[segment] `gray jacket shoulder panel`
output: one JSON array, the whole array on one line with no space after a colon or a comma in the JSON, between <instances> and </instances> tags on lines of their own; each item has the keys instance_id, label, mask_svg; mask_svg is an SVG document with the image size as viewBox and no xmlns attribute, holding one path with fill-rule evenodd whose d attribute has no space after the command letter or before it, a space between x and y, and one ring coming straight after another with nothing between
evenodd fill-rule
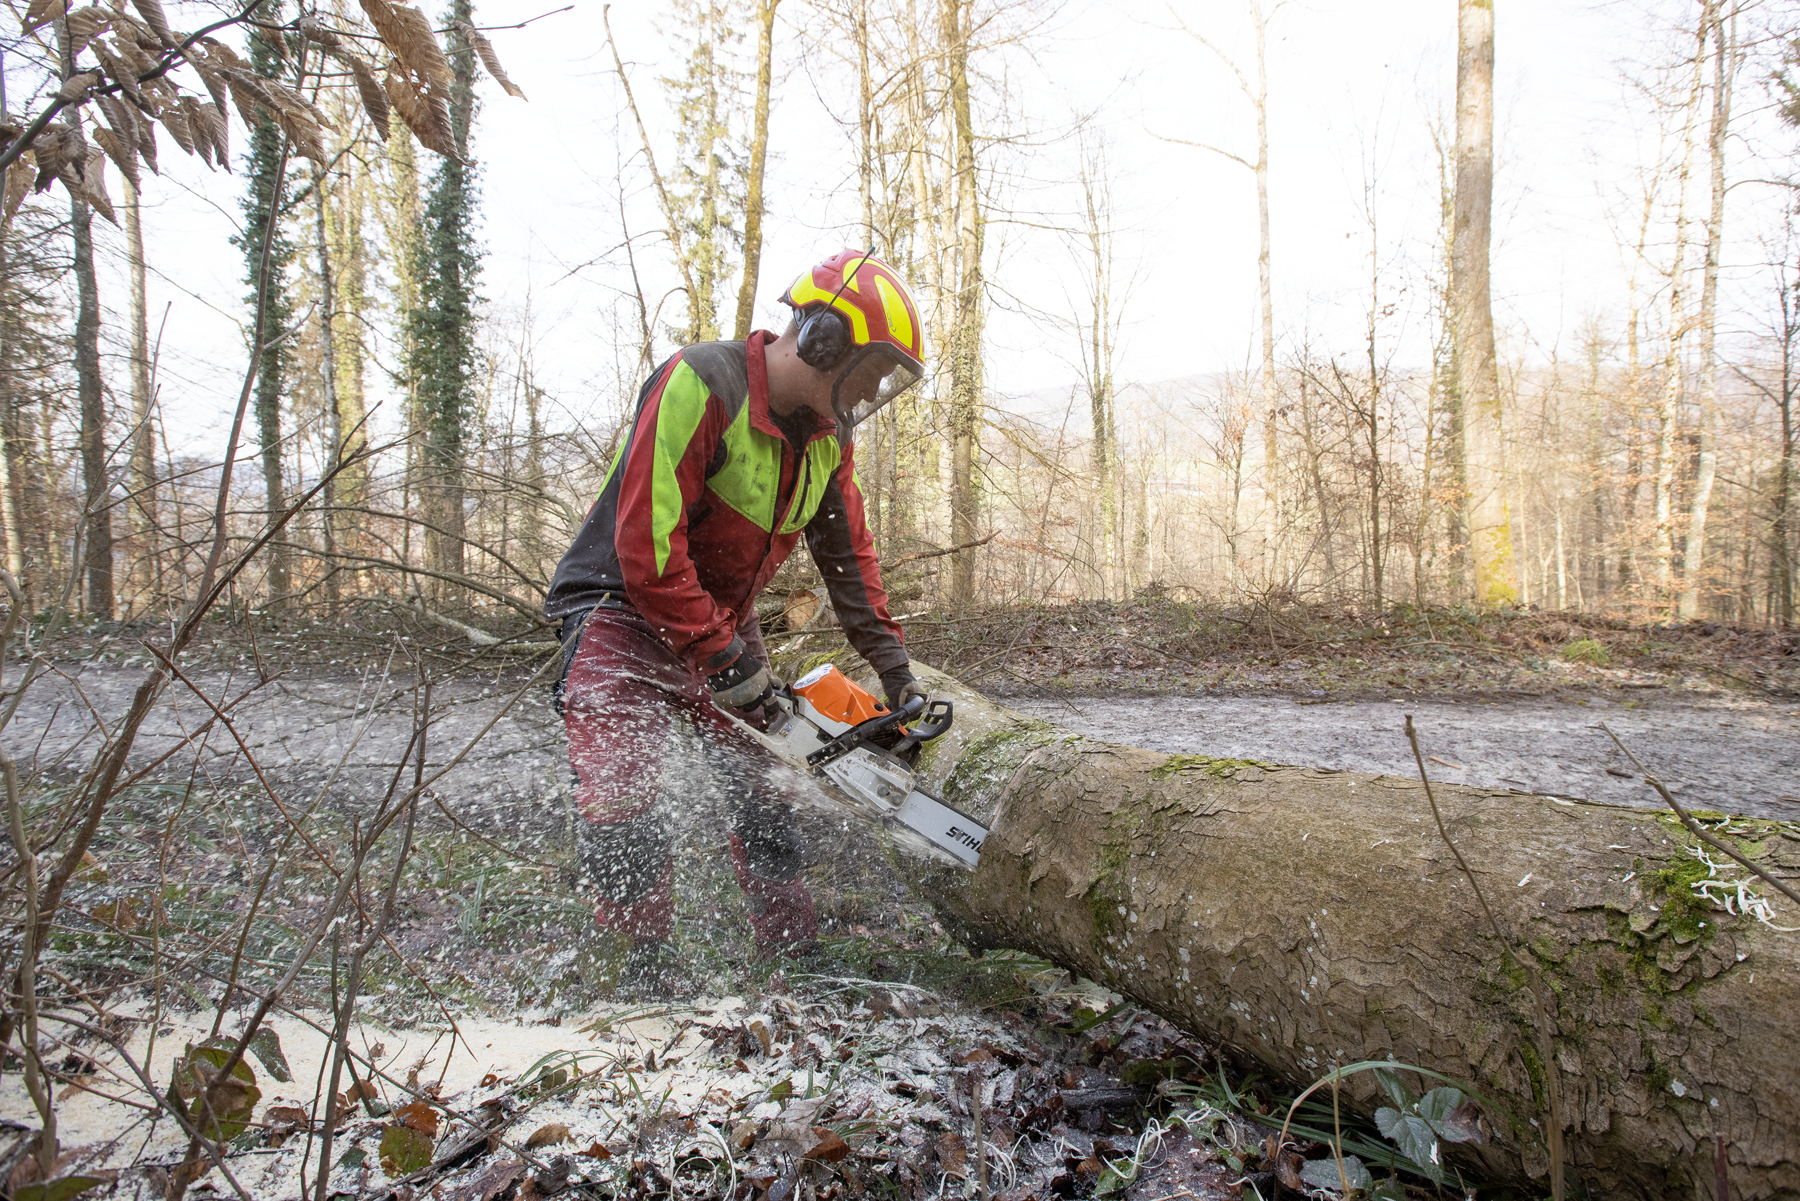
<instances>
[{"instance_id":1,"label":"gray jacket shoulder panel","mask_svg":"<svg viewBox=\"0 0 1800 1201\"><path fill-rule=\"evenodd\" d=\"M734 419L748 399L748 377L745 345L744 341L718 341L689 345L682 352L682 359L724 403L728 419Z\"/></svg>"}]
</instances>

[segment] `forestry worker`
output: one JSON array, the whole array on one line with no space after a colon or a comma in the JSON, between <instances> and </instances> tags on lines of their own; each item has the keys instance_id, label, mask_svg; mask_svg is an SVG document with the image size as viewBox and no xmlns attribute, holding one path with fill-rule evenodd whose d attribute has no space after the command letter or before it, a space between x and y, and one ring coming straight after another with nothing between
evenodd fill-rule
<instances>
[{"instance_id":1,"label":"forestry worker","mask_svg":"<svg viewBox=\"0 0 1800 1201\"><path fill-rule=\"evenodd\" d=\"M620 987L648 994L681 986L684 976L668 944L673 931L672 838L655 802L667 777L674 797L693 789L664 759L674 729L697 730L707 781L731 806L730 851L760 955L803 951L816 944L816 918L788 796L800 779L726 716L726 710L757 723L774 688L753 602L804 534L848 641L878 673L891 706L922 695L888 605L853 466L851 433L855 425L917 382L923 373L923 330L910 290L896 272L870 252L845 249L800 276L780 299L794 310L785 333L686 346L653 371L639 392L635 417L580 532L554 574L544 611L562 624L563 674L558 690L574 777L580 857L600 895L595 924L626 950Z\"/></svg>"}]
</instances>

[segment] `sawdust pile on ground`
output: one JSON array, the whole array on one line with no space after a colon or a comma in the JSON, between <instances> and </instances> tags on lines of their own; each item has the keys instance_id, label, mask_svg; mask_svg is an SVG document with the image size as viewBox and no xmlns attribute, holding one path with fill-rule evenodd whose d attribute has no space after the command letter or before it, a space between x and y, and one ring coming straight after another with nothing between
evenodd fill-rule
<instances>
[{"instance_id":1,"label":"sawdust pile on ground","mask_svg":"<svg viewBox=\"0 0 1800 1201\"><path fill-rule=\"evenodd\" d=\"M382 1074L334 1134L328 1196L520 1201L557 1195L767 1198L972 1195L984 1181L993 1196L1014 1198L1088 1195L1237 1197L1246 1154L1270 1132L1209 1105L1208 1053L1165 1024L1047 966L1020 961L1012 966L1031 989L1027 1003L991 1013L922 988L776 971L761 993L652 1008L602 1005L575 1016L498 1019L473 1015L399 1030L365 1022L351 1036ZM235 1138L224 1168L255 1201L281 1201L317 1187L321 1105L317 1089L327 1059L326 1015L304 1011L274 1019L280 1052L251 1059L262 1094L255 1121ZM114 1179L116 1197L155 1201L187 1141L175 1125L108 1098L134 1087L119 1056L97 1045L71 1065L60 1115L71 1170ZM110 1010L128 1053L163 1080L185 1048L208 1035L205 1015L151 1019L140 1001ZM193 1196L233 1196L233 1183L216 1167L196 1184ZM15 1073L0 1084L0 1103L10 1114L30 1111ZM10 1155L28 1141L15 1126Z\"/></svg>"}]
</instances>

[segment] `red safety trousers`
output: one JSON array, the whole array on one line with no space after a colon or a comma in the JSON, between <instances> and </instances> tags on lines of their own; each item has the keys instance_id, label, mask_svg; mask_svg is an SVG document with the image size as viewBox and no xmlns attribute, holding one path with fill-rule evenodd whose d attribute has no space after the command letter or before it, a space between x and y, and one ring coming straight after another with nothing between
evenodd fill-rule
<instances>
[{"instance_id":1,"label":"red safety trousers","mask_svg":"<svg viewBox=\"0 0 1800 1201\"><path fill-rule=\"evenodd\" d=\"M575 784L578 847L583 867L600 892L595 924L629 936L636 947L670 939L673 932L673 851L666 813L657 810L658 796L665 796L673 809L690 811L703 804L702 791L713 790L732 813L730 847L737 880L746 895L758 954L765 956L812 943L818 934L814 905L801 873L805 863L789 800L802 780L714 706L703 676L675 654L636 611L603 607L592 611L572 634L564 630L564 675L558 692ZM702 762L670 761L671 736L680 727L697 730Z\"/></svg>"}]
</instances>

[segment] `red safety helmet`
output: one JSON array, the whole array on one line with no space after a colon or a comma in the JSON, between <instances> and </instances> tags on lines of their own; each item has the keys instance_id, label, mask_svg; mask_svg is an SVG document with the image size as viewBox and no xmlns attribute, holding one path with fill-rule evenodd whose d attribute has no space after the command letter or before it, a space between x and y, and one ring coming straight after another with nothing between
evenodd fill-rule
<instances>
[{"instance_id":1,"label":"red safety helmet","mask_svg":"<svg viewBox=\"0 0 1800 1201\"><path fill-rule=\"evenodd\" d=\"M846 248L815 266L794 281L780 299L796 310L799 322L797 353L801 360L819 371L836 371L832 405L852 427L916 384L923 376L924 331L911 291L899 274L869 251ZM855 387L851 396L839 399L848 383Z\"/></svg>"}]
</instances>

